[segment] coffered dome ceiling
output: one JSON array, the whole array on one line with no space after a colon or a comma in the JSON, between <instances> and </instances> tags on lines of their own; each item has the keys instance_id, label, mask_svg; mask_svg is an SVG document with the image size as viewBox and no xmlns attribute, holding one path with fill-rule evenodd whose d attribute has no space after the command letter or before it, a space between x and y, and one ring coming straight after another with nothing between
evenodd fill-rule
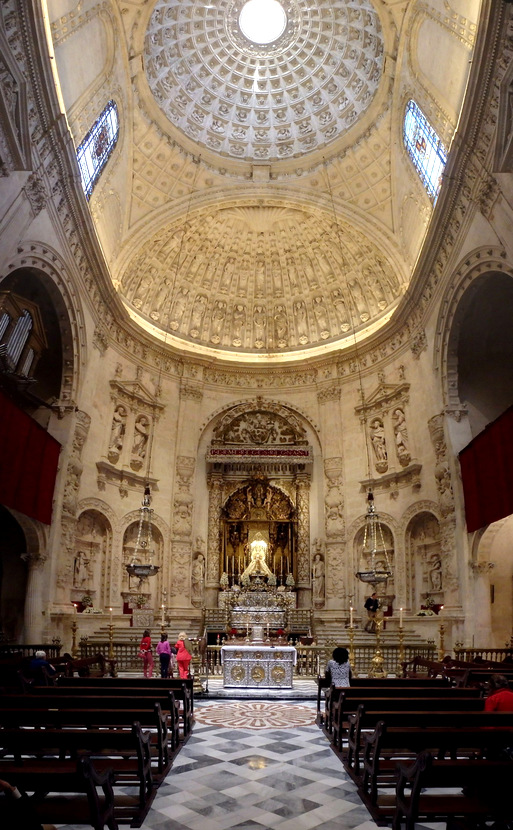
<instances>
[{"instance_id":1,"label":"coffered dome ceiling","mask_svg":"<svg viewBox=\"0 0 513 830\"><path fill-rule=\"evenodd\" d=\"M471 63L480 0L110 0L48 0L61 92L77 146L109 99L116 101L121 123L118 143L89 201L112 281L133 321L170 347L227 360L291 361L348 347L387 324L407 288L434 207L403 145L402 128L407 100L414 98L448 149L458 120Z\"/></svg>"},{"instance_id":2,"label":"coffered dome ceiling","mask_svg":"<svg viewBox=\"0 0 513 830\"><path fill-rule=\"evenodd\" d=\"M264 0L263 14L277 12L277 37L272 36L272 13L261 31L254 32L257 39L272 37L271 42L264 44L252 41L249 23L244 26L245 16L255 1L235 0L158 0L148 25L144 53L147 79L155 100L173 125L199 145L227 157L260 161L273 161L295 157L327 146L349 130L366 110L372 101L381 79L384 47L380 20L370 0Z\"/></svg>"}]
</instances>

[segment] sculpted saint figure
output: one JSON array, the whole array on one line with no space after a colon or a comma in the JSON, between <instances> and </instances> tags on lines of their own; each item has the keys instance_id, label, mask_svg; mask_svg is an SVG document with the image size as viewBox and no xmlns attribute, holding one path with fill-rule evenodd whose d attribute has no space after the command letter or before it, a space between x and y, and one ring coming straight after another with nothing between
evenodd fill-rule
<instances>
[{"instance_id":1,"label":"sculpted saint figure","mask_svg":"<svg viewBox=\"0 0 513 830\"><path fill-rule=\"evenodd\" d=\"M379 419L375 419L371 424L370 432L373 448L377 461L387 461L387 453L384 428L382 423Z\"/></svg>"},{"instance_id":2,"label":"sculpted saint figure","mask_svg":"<svg viewBox=\"0 0 513 830\"><path fill-rule=\"evenodd\" d=\"M312 591L314 600L319 600L324 599L325 583L325 565L321 553L315 553L312 569Z\"/></svg>"},{"instance_id":3,"label":"sculpted saint figure","mask_svg":"<svg viewBox=\"0 0 513 830\"><path fill-rule=\"evenodd\" d=\"M125 432L126 419L127 415L125 408L121 405L118 405L115 410L112 423L110 440L109 445L109 449L113 449L119 451L121 450L123 443L123 439Z\"/></svg>"}]
</instances>

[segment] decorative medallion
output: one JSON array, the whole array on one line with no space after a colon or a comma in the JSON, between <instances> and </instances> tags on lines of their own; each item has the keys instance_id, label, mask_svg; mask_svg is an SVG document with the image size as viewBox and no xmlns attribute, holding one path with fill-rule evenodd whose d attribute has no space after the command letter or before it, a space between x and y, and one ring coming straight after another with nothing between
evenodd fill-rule
<instances>
[{"instance_id":1,"label":"decorative medallion","mask_svg":"<svg viewBox=\"0 0 513 830\"><path fill-rule=\"evenodd\" d=\"M286 672L283 666L279 665L273 667L271 671L271 679L277 683L282 683L286 676Z\"/></svg>"},{"instance_id":2,"label":"decorative medallion","mask_svg":"<svg viewBox=\"0 0 513 830\"><path fill-rule=\"evenodd\" d=\"M195 720L201 724L230 728L263 729L277 729L299 727L314 725L316 716L315 709L298 704L286 704L269 701L249 702L241 700L235 703L217 703L205 706L195 706Z\"/></svg>"},{"instance_id":3,"label":"decorative medallion","mask_svg":"<svg viewBox=\"0 0 513 830\"><path fill-rule=\"evenodd\" d=\"M274 654L274 656L276 660L280 660L283 659L284 655L283 652L279 651L275 651Z\"/></svg>"},{"instance_id":4,"label":"decorative medallion","mask_svg":"<svg viewBox=\"0 0 513 830\"><path fill-rule=\"evenodd\" d=\"M256 682L261 682L265 677L265 670L260 666L253 666L251 670L251 678Z\"/></svg>"},{"instance_id":5,"label":"decorative medallion","mask_svg":"<svg viewBox=\"0 0 513 830\"><path fill-rule=\"evenodd\" d=\"M260 660L264 657L263 656L262 652L255 652L254 658L257 660Z\"/></svg>"},{"instance_id":6,"label":"decorative medallion","mask_svg":"<svg viewBox=\"0 0 513 830\"><path fill-rule=\"evenodd\" d=\"M243 680L245 673L244 668L241 666L234 666L231 670L231 678L235 681L239 682Z\"/></svg>"}]
</instances>

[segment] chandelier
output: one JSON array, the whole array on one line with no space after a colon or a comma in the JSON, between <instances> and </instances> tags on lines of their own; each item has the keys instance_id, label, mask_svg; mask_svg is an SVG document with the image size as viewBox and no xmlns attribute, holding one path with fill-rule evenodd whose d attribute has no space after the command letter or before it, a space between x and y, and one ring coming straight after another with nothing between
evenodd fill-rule
<instances>
[{"instance_id":1,"label":"chandelier","mask_svg":"<svg viewBox=\"0 0 513 830\"><path fill-rule=\"evenodd\" d=\"M144 580L157 574L159 567L153 564L154 551L152 545L151 529L152 525L151 519L153 512L151 505L151 496L150 487L147 483L145 486L143 500L139 512L139 522L137 539L131 562L126 567L128 574L136 577L140 580L138 589L140 589Z\"/></svg>"},{"instance_id":2,"label":"chandelier","mask_svg":"<svg viewBox=\"0 0 513 830\"><path fill-rule=\"evenodd\" d=\"M356 577L361 581L365 583L376 584L386 582L392 575L382 528L378 513L376 512L372 490L369 490L367 496L367 510L365 520L365 528L362 549L362 557L368 560L370 565L370 569L356 572ZM380 567L376 567L376 555L379 549L380 556Z\"/></svg>"}]
</instances>

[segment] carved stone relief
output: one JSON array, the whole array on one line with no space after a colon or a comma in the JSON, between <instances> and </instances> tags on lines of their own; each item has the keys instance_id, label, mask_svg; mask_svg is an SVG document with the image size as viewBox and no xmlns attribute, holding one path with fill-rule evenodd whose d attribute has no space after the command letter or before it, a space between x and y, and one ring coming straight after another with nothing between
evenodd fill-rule
<instances>
[{"instance_id":1,"label":"carved stone relief","mask_svg":"<svg viewBox=\"0 0 513 830\"><path fill-rule=\"evenodd\" d=\"M343 488L342 484L343 466L343 460L339 457L335 457L330 459L325 459L324 468L326 479L325 512L325 521L326 535L328 539L337 539L345 532L344 507Z\"/></svg>"},{"instance_id":2,"label":"carved stone relief","mask_svg":"<svg viewBox=\"0 0 513 830\"><path fill-rule=\"evenodd\" d=\"M440 414L433 417L428 421L428 425L431 439L435 450L436 461L435 468L435 476L439 498L440 509L443 517L447 517L454 513L454 498L451 480L451 475L449 465L448 453L444 431L444 415Z\"/></svg>"}]
</instances>

